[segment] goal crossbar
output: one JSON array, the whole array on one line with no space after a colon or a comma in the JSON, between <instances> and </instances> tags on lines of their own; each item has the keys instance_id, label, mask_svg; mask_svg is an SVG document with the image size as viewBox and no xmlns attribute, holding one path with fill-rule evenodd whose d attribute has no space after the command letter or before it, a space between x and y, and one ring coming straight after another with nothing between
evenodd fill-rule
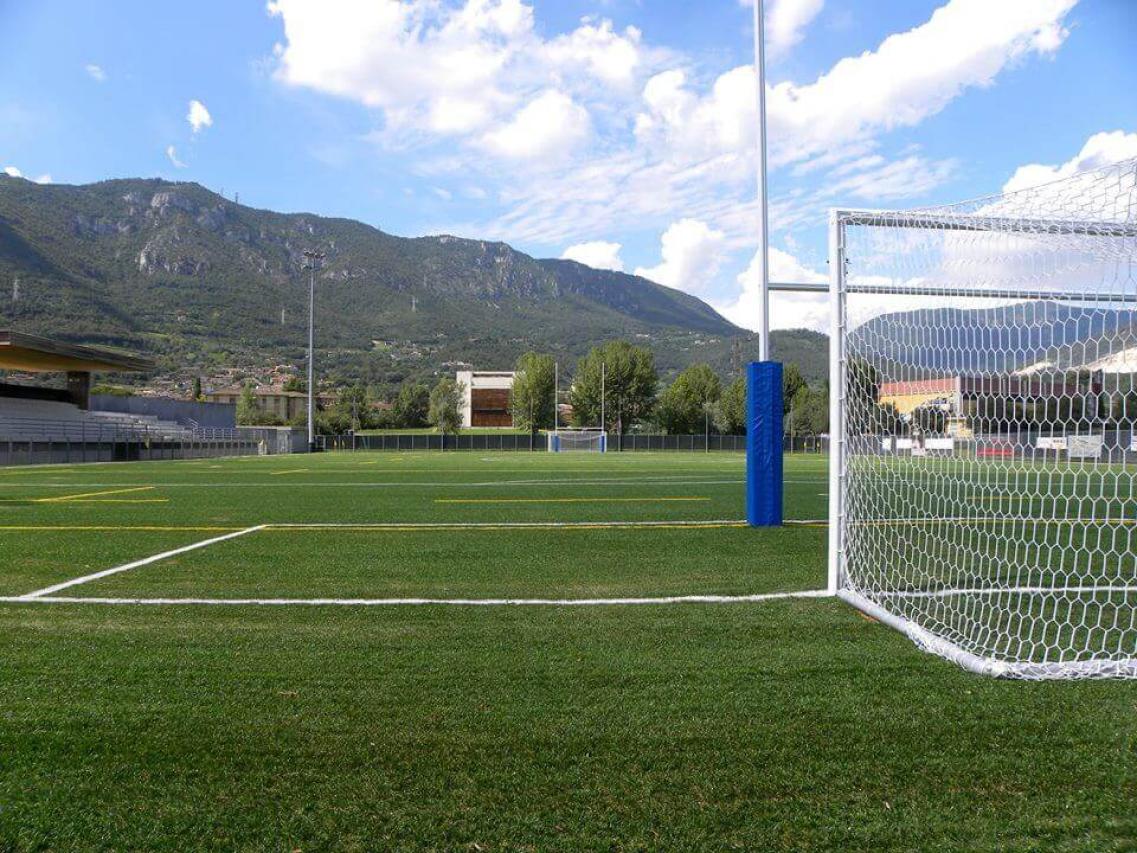
<instances>
[{"instance_id":1,"label":"goal crossbar","mask_svg":"<svg viewBox=\"0 0 1137 853\"><path fill-rule=\"evenodd\" d=\"M1031 299L1072 302L1137 303L1137 293L1104 295L1099 293L1047 290L950 288L936 287L915 287L900 285L868 285L846 284L846 292L853 294L902 295L913 296L985 298L998 299ZM829 294L831 287L830 283L800 282L771 282L769 290L779 292Z\"/></svg>"},{"instance_id":2,"label":"goal crossbar","mask_svg":"<svg viewBox=\"0 0 1137 853\"><path fill-rule=\"evenodd\" d=\"M1010 217L960 213L954 214L872 210L868 209L837 209L832 213L839 222L851 226L924 229L946 231L997 232L1049 235L1066 235L1116 238L1137 237L1137 226L1127 222Z\"/></svg>"}]
</instances>

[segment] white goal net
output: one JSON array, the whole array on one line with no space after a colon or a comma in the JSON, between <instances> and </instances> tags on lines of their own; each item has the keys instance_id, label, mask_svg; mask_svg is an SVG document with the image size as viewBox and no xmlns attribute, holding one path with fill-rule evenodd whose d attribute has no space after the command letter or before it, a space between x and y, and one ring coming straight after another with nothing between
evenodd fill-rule
<instances>
[{"instance_id":1,"label":"white goal net","mask_svg":"<svg viewBox=\"0 0 1137 853\"><path fill-rule=\"evenodd\" d=\"M918 645L976 671L1017 678L1137 677L1137 192L1137 160L1029 189L958 205L905 212L834 211L831 218L831 291L834 301L832 369L834 454L831 474L830 585L845 600L909 635Z\"/></svg>"},{"instance_id":2,"label":"white goal net","mask_svg":"<svg viewBox=\"0 0 1137 853\"><path fill-rule=\"evenodd\" d=\"M553 452L606 452L606 435L600 430L566 430L562 429L548 435L548 449Z\"/></svg>"}]
</instances>

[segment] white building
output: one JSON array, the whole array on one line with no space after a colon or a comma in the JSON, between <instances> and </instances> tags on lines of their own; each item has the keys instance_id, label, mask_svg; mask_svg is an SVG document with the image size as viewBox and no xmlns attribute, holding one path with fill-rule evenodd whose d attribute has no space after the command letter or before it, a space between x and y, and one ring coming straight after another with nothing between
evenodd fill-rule
<instances>
[{"instance_id":1,"label":"white building","mask_svg":"<svg viewBox=\"0 0 1137 853\"><path fill-rule=\"evenodd\" d=\"M479 427L512 427L511 394L515 374L511 372L458 371L455 379L464 387L461 411L462 428Z\"/></svg>"}]
</instances>

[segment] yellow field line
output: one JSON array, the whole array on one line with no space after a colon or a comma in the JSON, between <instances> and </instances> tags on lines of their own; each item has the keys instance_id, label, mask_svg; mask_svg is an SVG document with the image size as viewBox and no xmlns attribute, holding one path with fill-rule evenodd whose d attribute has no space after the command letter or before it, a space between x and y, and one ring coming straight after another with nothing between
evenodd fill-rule
<instances>
[{"instance_id":1,"label":"yellow field line","mask_svg":"<svg viewBox=\"0 0 1137 853\"><path fill-rule=\"evenodd\" d=\"M667 502L693 502L710 501L709 497L656 497L654 498L562 498L540 499L435 499L434 503L451 504L512 504L523 503L527 504L564 503L644 503Z\"/></svg>"},{"instance_id":2,"label":"yellow field line","mask_svg":"<svg viewBox=\"0 0 1137 853\"><path fill-rule=\"evenodd\" d=\"M97 498L93 499L74 499L65 502L68 503L80 503L84 504L91 503L124 504L144 504L165 503L169 502L169 498L133 499L114 499L116 498L102 499Z\"/></svg>"},{"instance_id":3,"label":"yellow field line","mask_svg":"<svg viewBox=\"0 0 1137 853\"><path fill-rule=\"evenodd\" d=\"M73 501L84 498L94 498L108 495L132 493L153 490L155 486L141 486L139 487L127 488L77 494L33 499L34 502L47 503L52 503Z\"/></svg>"},{"instance_id":4,"label":"yellow field line","mask_svg":"<svg viewBox=\"0 0 1137 853\"><path fill-rule=\"evenodd\" d=\"M276 476L290 474L307 472L311 469L291 469L289 470L280 471L274 472L270 472L270 476Z\"/></svg>"}]
</instances>

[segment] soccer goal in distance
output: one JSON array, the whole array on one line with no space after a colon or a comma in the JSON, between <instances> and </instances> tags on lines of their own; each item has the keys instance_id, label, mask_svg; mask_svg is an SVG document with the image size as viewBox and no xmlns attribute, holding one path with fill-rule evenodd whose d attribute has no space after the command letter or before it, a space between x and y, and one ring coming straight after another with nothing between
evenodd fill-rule
<instances>
[{"instance_id":1,"label":"soccer goal in distance","mask_svg":"<svg viewBox=\"0 0 1137 853\"><path fill-rule=\"evenodd\" d=\"M866 613L903 632L919 646L977 672L1017 679L1137 677L1137 163L1129 161L1041 186L963 204L904 212L834 210L830 217L831 337L830 590Z\"/></svg>"},{"instance_id":2,"label":"soccer goal in distance","mask_svg":"<svg viewBox=\"0 0 1137 853\"><path fill-rule=\"evenodd\" d=\"M560 429L548 435L548 450L552 452L607 452L607 436L601 429Z\"/></svg>"}]
</instances>

